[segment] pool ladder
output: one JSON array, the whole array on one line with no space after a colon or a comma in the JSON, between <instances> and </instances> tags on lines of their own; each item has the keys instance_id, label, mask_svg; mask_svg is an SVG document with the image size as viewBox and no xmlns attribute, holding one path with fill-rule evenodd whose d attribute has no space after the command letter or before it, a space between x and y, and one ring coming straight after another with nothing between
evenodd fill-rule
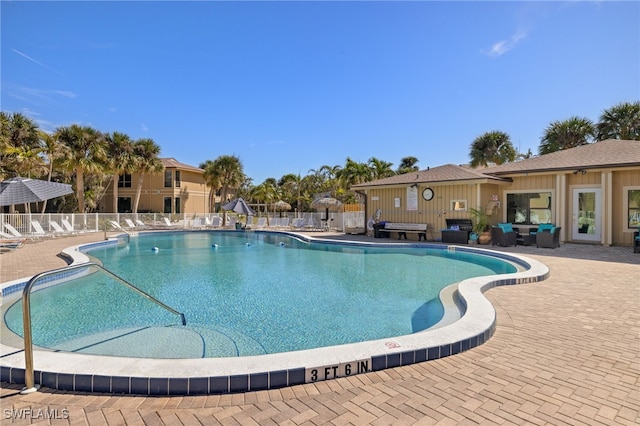
<instances>
[{"instance_id":1,"label":"pool ladder","mask_svg":"<svg viewBox=\"0 0 640 426\"><path fill-rule=\"evenodd\" d=\"M26 394L34 392L39 389L39 385L35 386L33 359L33 349L30 305L30 297L31 291L36 283L46 277L63 274L72 271L94 267L110 276L120 283L129 288L168 311L180 317L182 325L186 325L186 319L184 314L172 308L105 268L93 262L69 266L63 268L47 271L33 276L24 287L22 297L24 342L25 352L25 388L21 389L21 394Z\"/></svg>"}]
</instances>

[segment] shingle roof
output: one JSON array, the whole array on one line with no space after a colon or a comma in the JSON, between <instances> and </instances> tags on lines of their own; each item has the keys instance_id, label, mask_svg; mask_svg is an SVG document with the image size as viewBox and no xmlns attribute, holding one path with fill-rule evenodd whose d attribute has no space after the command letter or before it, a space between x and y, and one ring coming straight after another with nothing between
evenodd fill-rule
<instances>
[{"instance_id":1,"label":"shingle roof","mask_svg":"<svg viewBox=\"0 0 640 426\"><path fill-rule=\"evenodd\" d=\"M484 173L495 175L502 175L516 173L584 169L616 167L627 167L640 166L640 141L618 140L609 139L601 141L524 160L483 169Z\"/></svg>"},{"instance_id":2,"label":"shingle roof","mask_svg":"<svg viewBox=\"0 0 640 426\"><path fill-rule=\"evenodd\" d=\"M203 173L203 170L197 167L182 163L178 161L174 158L160 158L165 168L173 168L182 170L186 170Z\"/></svg>"},{"instance_id":3,"label":"shingle roof","mask_svg":"<svg viewBox=\"0 0 640 426\"><path fill-rule=\"evenodd\" d=\"M374 186L398 185L428 182L431 183L461 181L476 181L480 180L485 181L489 180L498 181L504 181L505 179L488 175L477 170L466 167L450 164L436 167L415 172L411 172L351 186L355 189Z\"/></svg>"}]
</instances>

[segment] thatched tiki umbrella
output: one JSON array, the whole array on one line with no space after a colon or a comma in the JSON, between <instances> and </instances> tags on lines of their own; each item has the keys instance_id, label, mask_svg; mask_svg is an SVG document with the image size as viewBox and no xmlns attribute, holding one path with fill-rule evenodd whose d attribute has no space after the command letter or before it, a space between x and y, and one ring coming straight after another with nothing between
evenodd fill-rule
<instances>
[{"instance_id":1,"label":"thatched tiki umbrella","mask_svg":"<svg viewBox=\"0 0 640 426\"><path fill-rule=\"evenodd\" d=\"M273 206L274 211L282 212L285 211L290 211L292 207L290 204L284 201L281 200L274 203Z\"/></svg>"},{"instance_id":2,"label":"thatched tiki umbrella","mask_svg":"<svg viewBox=\"0 0 640 426\"><path fill-rule=\"evenodd\" d=\"M318 209L325 208L325 219L321 219L329 221L329 210L335 211L339 211L342 206L342 202L335 198L328 196L315 199L311 204L311 208Z\"/></svg>"}]
</instances>

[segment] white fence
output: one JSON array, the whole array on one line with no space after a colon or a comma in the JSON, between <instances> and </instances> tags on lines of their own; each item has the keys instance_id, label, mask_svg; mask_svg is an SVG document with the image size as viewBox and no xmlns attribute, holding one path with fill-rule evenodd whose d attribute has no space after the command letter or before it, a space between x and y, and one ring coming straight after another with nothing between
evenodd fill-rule
<instances>
[{"instance_id":1,"label":"white fence","mask_svg":"<svg viewBox=\"0 0 640 426\"><path fill-rule=\"evenodd\" d=\"M64 225L69 225L73 231L82 232L96 232L114 230L111 220L117 222L125 229L128 227L125 219L129 219L133 222L140 221L149 226L159 226L166 225L165 217L177 228L191 229L203 227L215 217L221 217L222 214L197 214L127 213L19 213L12 214L0 212L1 232L9 233L4 225L8 224L23 235L37 234L36 227L38 223L46 233L55 234L61 228L67 232L71 231ZM330 228L337 231L352 232L364 232L365 223L364 212L329 213L328 222L326 220L325 213L306 212L302 213L285 213L268 214L270 224L276 218L287 217L292 224L296 218L304 218L306 223L314 223L318 229L328 223ZM226 223L233 223L233 219L244 224L247 219L246 217L239 217L234 213L228 211ZM251 225L257 225L259 217L267 217L263 214L248 218Z\"/></svg>"}]
</instances>

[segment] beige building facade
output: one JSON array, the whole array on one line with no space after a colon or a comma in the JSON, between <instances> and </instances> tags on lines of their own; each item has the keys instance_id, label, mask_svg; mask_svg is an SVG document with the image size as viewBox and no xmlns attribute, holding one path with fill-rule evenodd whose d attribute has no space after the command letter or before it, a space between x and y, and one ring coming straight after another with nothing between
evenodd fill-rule
<instances>
[{"instance_id":1,"label":"beige building facade","mask_svg":"<svg viewBox=\"0 0 640 426\"><path fill-rule=\"evenodd\" d=\"M202 169L182 163L173 158L162 158L164 168L162 172L144 175L142 181L142 189L139 202L138 213L150 212L172 214L209 213L209 189L205 184ZM113 200L113 184L108 189L99 206L99 212L117 212L124 213L132 211L138 184L141 176L138 172L133 174L121 176L118 183L118 205L116 210Z\"/></svg>"},{"instance_id":2,"label":"beige building facade","mask_svg":"<svg viewBox=\"0 0 640 426\"><path fill-rule=\"evenodd\" d=\"M439 239L441 230L446 228L446 218L471 218L469 207L482 209L489 215L492 223L510 222L522 229L535 228L541 223L551 223L562 227L560 241L580 242L607 245L632 245L633 232L640 226L640 141L606 140L570 149L490 168L476 169L451 164L356 185L351 188L365 195L367 217L374 217L379 210L379 221L428 224L428 239Z\"/></svg>"}]
</instances>

